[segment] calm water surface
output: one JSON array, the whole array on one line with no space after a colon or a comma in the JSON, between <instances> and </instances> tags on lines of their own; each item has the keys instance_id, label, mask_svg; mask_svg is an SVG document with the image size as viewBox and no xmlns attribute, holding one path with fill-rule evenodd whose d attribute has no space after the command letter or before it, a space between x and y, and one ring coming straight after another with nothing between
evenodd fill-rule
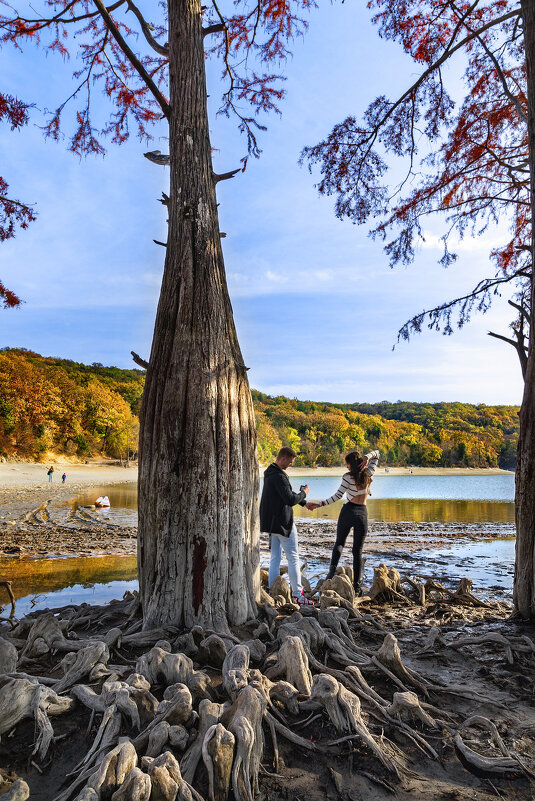
<instances>
[{"instance_id":1,"label":"calm water surface","mask_svg":"<svg viewBox=\"0 0 535 801\"><path fill-rule=\"evenodd\" d=\"M510 523L514 521L514 475L434 476L391 476L378 474L374 479L372 496L368 502L370 520L421 522L455 522ZM72 603L102 603L137 588L136 557L107 557L25 560L0 559L0 574L7 580L12 580L17 603L17 618L34 608L57 607ZM468 574L479 589L490 591L511 591L514 557L514 540L465 540L412 552L409 570L403 558L403 537L398 552L385 555L389 563L404 573L433 575L450 584ZM95 510L91 512L120 525L137 526L137 488L134 483L89 489L53 509L53 515L59 520L78 506L91 506L99 495L108 495L111 505L110 510ZM341 482L339 477L294 477L290 479L295 490L307 481L310 488L309 498L315 500L327 498L335 492ZM310 578L322 575L326 568L332 543L327 538L323 546L307 553L306 534L301 537L303 554L308 557ZM300 508L295 515L303 519L337 518L342 501L313 512ZM268 560L267 543L262 543L261 560L264 566ZM365 570L365 579L370 581L373 565L370 561ZM0 604L6 602L0 595Z\"/></svg>"}]
</instances>

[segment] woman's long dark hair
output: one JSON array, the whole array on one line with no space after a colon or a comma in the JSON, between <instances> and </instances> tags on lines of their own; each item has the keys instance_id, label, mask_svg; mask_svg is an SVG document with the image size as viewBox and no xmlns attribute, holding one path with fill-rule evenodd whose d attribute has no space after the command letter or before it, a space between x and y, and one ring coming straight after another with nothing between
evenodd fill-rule
<instances>
[{"instance_id":1,"label":"woman's long dark hair","mask_svg":"<svg viewBox=\"0 0 535 801\"><path fill-rule=\"evenodd\" d=\"M368 488L372 481L371 477L366 470L367 461L364 460L356 450L347 454L345 458L346 462L349 466L349 473L353 478L358 489L368 489Z\"/></svg>"}]
</instances>

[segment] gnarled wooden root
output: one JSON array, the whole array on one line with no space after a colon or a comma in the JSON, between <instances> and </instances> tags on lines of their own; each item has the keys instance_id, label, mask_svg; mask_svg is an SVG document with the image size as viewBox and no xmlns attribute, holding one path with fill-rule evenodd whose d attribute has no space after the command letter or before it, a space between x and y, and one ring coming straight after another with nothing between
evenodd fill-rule
<instances>
[{"instance_id":1,"label":"gnarled wooden root","mask_svg":"<svg viewBox=\"0 0 535 801\"><path fill-rule=\"evenodd\" d=\"M208 700L204 700L200 702L198 710L199 717L198 726L198 733L196 738L182 758L180 765L183 778L190 784L193 784L196 769L202 753L202 745L207 731L214 725L218 723L225 708L225 705L212 702Z\"/></svg>"},{"instance_id":2,"label":"gnarled wooden root","mask_svg":"<svg viewBox=\"0 0 535 801\"><path fill-rule=\"evenodd\" d=\"M421 706L416 694L412 692L396 692L393 696L393 701L385 710L388 714L392 716L396 715L412 717L419 719L422 723L430 728L437 728L438 724Z\"/></svg>"},{"instance_id":3,"label":"gnarled wooden root","mask_svg":"<svg viewBox=\"0 0 535 801\"><path fill-rule=\"evenodd\" d=\"M374 569L374 575L372 585L369 592L369 596L372 600L381 599L401 601L406 603L407 600L402 588L400 574L393 568L388 569L386 565L382 564Z\"/></svg>"},{"instance_id":4,"label":"gnarled wooden root","mask_svg":"<svg viewBox=\"0 0 535 801\"><path fill-rule=\"evenodd\" d=\"M183 779L178 762L170 752L166 751L157 758L143 757L142 764L146 768L152 784L151 801L202 801L202 797Z\"/></svg>"},{"instance_id":5,"label":"gnarled wooden root","mask_svg":"<svg viewBox=\"0 0 535 801\"><path fill-rule=\"evenodd\" d=\"M29 785L22 779L18 778L7 788L7 781L4 785L0 778L0 790L2 801L27 801L30 795Z\"/></svg>"},{"instance_id":6,"label":"gnarled wooden root","mask_svg":"<svg viewBox=\"0 0 535 801\"><path fill-rule=\"evenodd\" d=\"M58 696L55 691L34 681L23 679L11 679L0 681L0 735L9 731L25 718L34 717L38 733L33 752L41 761L45 757L53 737L53 730L49 719L49 715L53 716L62 714L70 710L74 703L72 699Z\"/></svg>"},{"instance_id":7,"label":"gnarled wooden root","mask_svg":"<svg viewBox=\"0 0 535 801\"><path fill-rule=\"evenodd\" d=\"M234 754L235 736L219 723L210 727L206 733L202 746L202 757L207 771L209 783L209 801L227 801L230 784Z\"/></svg>"},{"instance_id":8,"label":"gnarled wooden root","mask_svg":"<svg viewBox=\"0 0 535 801\"><path fill-rule=\"evenodd\" d=\"M65 675L54 684L55 691L59 693L68 689L85 677L91 674L98 665L106 666L109 659L109 650L105 643L97 641L82 648L76 652L67 654L62 661L60 665L64 671Z\"/></svg>"},{"instance_id":9,"label":"gnarled wooden root","mask_svg":"<svg viewBox=\"0 0 535 801\"><path fill-rule=\"evenodd\" d=\"M309 668L307 655L301 639L296 636L290 636L284 639L277 655L277 663L265 671L265 675L271 679L283 675L288 683L296 687L298 691L309 696L312 684L312 676Z\"/></svg>"},{"instance_id":10,"label":"gnarled wooden root","mask_svg":"<svg viewBox=\"0 0 535 801\"><path fill-rule=\"evenodd\" d=\"M280 605L284 605L285 603L292 604L291 588L287 580L281 576L277 576L269 590L269 595L275 600L279 595L283 599Z\"/></svg>"},{"instance_id":11,"label":"gnarled wooden root","mask_svg":"<svg viewBox=\"0 0 535 801\"><path fill-rule=\"evenodd\" d=\"M517 774L523 769L517 760L511 757L504 756L498 757L485 757L474 751L464 743L459 733L457 733L454 738L455 750L460 761L467 769L481 776L486 775L495 775L506 776L512 774Z\"/></svg>"},{"instance_id":12,"label":"gnarled wooden root","mask_svg":"<svg viewBox=\"0 0 535 801\"><path fill-rule=\"evenodd\" d=\"M324 707L331 721L339 733L353 735L357 737L367 744L374 754L388 770L399 776L398 769L392 758L385 749L378 744L368 729L362 717L359 698L348 690L333 677L325 674L319 674L314 677L311 695L311 701L315 701Z\"/></svg>"},{"instance_id":13,"label":"gnarled wooden root","mask_svg":"<svg viewBox=\"0 0 535 801\"><path fill-rule=\"evenodd\" d=\"M235 755L232 773L232 786L236 801L253 801L253 796L258 792L258 776L263 749L262 721L267 705L267 699L261 686L247 685L239 694L232 706L222 714L221 723L235 736Z\"/></svg>"},{"instance_id":14,"label":"gnarled wooden root","mask_svg":"<svg viewBox=\"0 0 535 801\"><path fill-rule=\"evenodd\" d=\"M151 797L152 784L150 777L139 768L135 767L130 770L120 788L113 793L110 801L148 801Z\"/></svg>"},{"instance_id":15,"label":"gnarled wooden root","mask_svg":"<svg viewBox=\"0 0 535 801\"><path fill-rule=\"evenodd\" d=\"M395 636L391 634L387 634L384 639L383 643L375 658L373 656L373 661L376 665L385 667L403 683L407 683L415 687L427 697L429 683L415 671L406 668L401 659L401 655L398 642ZM406 691L406 687L402 688Z\"/></svg>"},{"instance_id":16,"label":"gnarled wooden root","mask_svg":"<svg viewBox=\"0 0 535 801\"><path fill-rule=\"evenodd\" d=\"M242 644L233 646L228 652L223 663L222 670L223 686L228 696L233 700L235 699L240 690L247 686L250 655L249 648Z\"/></svg>"}]
</instances>

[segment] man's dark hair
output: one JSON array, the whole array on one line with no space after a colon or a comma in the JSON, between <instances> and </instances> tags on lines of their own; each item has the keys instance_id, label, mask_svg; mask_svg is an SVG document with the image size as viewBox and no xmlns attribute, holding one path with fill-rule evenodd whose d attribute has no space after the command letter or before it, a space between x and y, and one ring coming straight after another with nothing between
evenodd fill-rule
<instances>
[{"instance_id":1,"label":"man's dark hair","mask_svg":"<svg viewBox=\"0 0 535 801\"><path fill-rule=\"evenodd\" d=\"M297 454L295 452L293 449L287 446L283 446L280 450L277 456L277 460L278 459L282 457L291 458L295 458Z\"/></svg>"}]
</instances>

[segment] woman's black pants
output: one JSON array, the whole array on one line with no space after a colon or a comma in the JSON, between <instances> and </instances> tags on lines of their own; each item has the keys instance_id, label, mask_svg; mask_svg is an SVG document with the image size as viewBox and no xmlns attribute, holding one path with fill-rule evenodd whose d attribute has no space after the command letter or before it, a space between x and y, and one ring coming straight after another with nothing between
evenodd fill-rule
<instances>
[{"instance_id":1,"label":"woman's black pants","mask_svg":"<svg viewBox=\"0 0 535 801\"><path fill-rule=\"evenodd\" d=\"M360 583L361 563L361 556L364 540L367 533L367 505L346 502L343 507L338 518L336 542L333 549L330 566L327 578L333 577L349 532L353 529L353 582L355 590L358 591Z\"/></svg>"}]
</instances>

